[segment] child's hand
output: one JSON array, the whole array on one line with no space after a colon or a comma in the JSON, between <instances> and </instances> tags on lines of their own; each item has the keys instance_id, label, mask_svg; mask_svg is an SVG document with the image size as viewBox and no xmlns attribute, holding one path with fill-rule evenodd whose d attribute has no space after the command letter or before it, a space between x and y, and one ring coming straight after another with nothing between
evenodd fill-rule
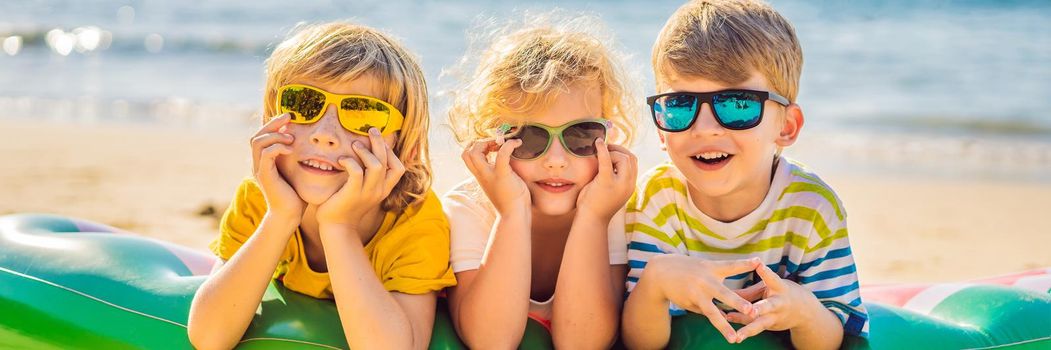
<instances>
[{"instance_id":1,"label":"child's hand","mask_svg":"<svg viewBox=\"0 0 1051 350\"><path fill-rule=\"evenodd\" d=\"M336 161L348 172L347 182L335 193L318 207L316 215L319 224L326 225L331 224L347 226L359 233L372 232L380 224L367 219L377 215L370 215L380 210L380 204L391 192L400 180L406 169L403 164L386 144L376 129L372 127L369 131L369 139L371 146L371 152L362 144L356 141L352 143L352 148L362 163L362 167L350 157L342 157Z\"/></svg>"},{"instance_id":2,"label":"child's hand","mask_svg":"<svg viewBox=\"0 0 1051 350\"><path fill-rule=\"evenodd\" d=\"M792 329L813 319L817 312L828 312L811 291L789 280L782 279L768 267L764 265L756 270L766 286L762 300L754 303L751 312L732 312L726 315L728 320L746 325L738 330L736 344L765 330L781 331Z\"/></svg>"},{"instance_id":3,"label":"child's hand","mask_svg":"<svg viewBox=\"0 0 1051 350\"><path fill-rule=\"evenodd\" d=\"M521 145L522 141L517 139L504 142L500 145L491 140L485 140L472 143L462 154L462 158L467 166L499 213L507 213L517 205L526 207L530 206L530 193L525 183L511 168L509 163L513 150ZM494 164L488 161L487 155L493 152L497 153Z\"/></svg>"},{"instance_id":4,"label":"child's hand","mask_svg":"<svg viewBox=\"0 0 1051 350\"><path fill-rule=\"evenodd\" d=\"M594 179L583 188L578 196L577 203L578 213L585 213L601 219L607 222L622 208L634 191L637 172L637 157L627 149L618 145L607 145L604 139L598 139L595 143L598 161L598 173Z\"/></svg>"},{"instance_id":5,"label":"child's hand","mask_svg":"<svg viewBox=\"0 0 1051 350\"><path fill-rule=\"evenodd\" d=\"M655 272L663 297L689 311L706 316L710 322L732 344L737 338L737 334L728 322L726 314L711 301L715 299L745 314L751 314L754 306L737 292L731 290L722 283L728 277L755 270L762 264L758 258L722 261L714 261L681 255L658 255L651 259L644 272L644 276Z\"/></svg>"},{"instance_id":6,"label":"child's hand","mask_svg":"<svg viewBox=\"0 0 1051 350\"><path fill-rule=\"evenodd\" d=\"M278 215L285 219L297 221L301 219L305 206L304 202L278 171L276 164L276 158L280 155L292 154L293 136L280 131L283 126L288 125L290 118L288 114L283 114L267 122L253 137L251 141L253 160L253 175L256 181L260 185L270 213Z\"/></svg>"}]
</instances>

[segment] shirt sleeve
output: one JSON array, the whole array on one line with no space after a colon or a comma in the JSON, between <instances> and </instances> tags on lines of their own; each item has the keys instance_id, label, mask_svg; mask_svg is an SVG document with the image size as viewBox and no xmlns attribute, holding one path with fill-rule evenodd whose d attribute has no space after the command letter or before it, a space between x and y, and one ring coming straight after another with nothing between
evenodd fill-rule
<instances>
[{"instance_id":1,"label":"shirt sleeve","mask_svg":"<svg viewBox=\"0 0 1051 350\"><path fill-rule=\"evenodd\" d=\"M657 222L656 218L661 216L662 211L669 210L677 210L677 201L675 197L679 191L676 187L684 187L669 178L655 178L646 182L645 186L639 188L629 201L627 212L627 219L626 230L629 237L628 252L629 273L626 279L626 296L630 294L638 282L649 260L656 255L667 254L689 255L682 238L678 234L679 230L675 227L677 220L664 220ZM674 316L684 315L687 311L674 303L669 303L669 313Z\"/></svg>"},{"instance_id":2,"label":"shirt sleeve","mask_svg":"<svg viewBox=\"0 0 1051 350\"><path fill-rule=\"evenodd\" d=\"M822 304L836 315L843 324L845 334L866 337L868 333L868 316L859 293L859 282L848 238L845 213L832 207L831 203L826 207L818 210L818 216L813 221L813 228L802 261L794 274L787 277L813 292Z\"/></svg>"},{"instance_id":3,"label":"shirt sleeve","mask_svg":"<svg viewBox=\"0 0 1051 350\"><path fill-rule=\"evenodd\" d=\"M626 230L629 240L627 253L629 269L626 288L628 294L633 290L648 262L653 256L664 254L675 254L688 255L680 239L675 235L675 229L669 224L674 220L668 220L662 225L657 224L654 219L660 213L659 204L655 198L644 198L640 191L635 193L629 201L626 217Z\"/></svg>"},{"instance_id":4,"label":"shirt sleeve","mask_svg":"<svg viewBox=\"0 0 1051 350\"><path fill-rule=\"evenodd\" d=\"M446 194L441 202L449 223L451 244L449 253L451 265L454 272L460 272L474 270L479 268L496 215L489 210L481 203L482 199L476 198L466 191L454 190Z\"/></svg>"},{"instance_id":5,"label":"shirt sleeve","mask_svg":"<svg viewBox=\"0 0 1051 350\"><path fill-rule=\"evenodd\" d=\"M428 193L428 197L422 202L422 207L404 227L395 228L399 231L385 246L387 252L380 278L386 290L410 294L423 294L440 290L446 287L455 285L456 281L449 263L449 225L443 213L438 198L432 193Z\"/></svg>"},{"instance_id":6,"label":"shirt sleeve","mask_svg":"<svg viewBox=\"0 0 1051 350\"><path fill-rule=\"evenodd\" d=\"M209 246L213 253L223 260L229 260L240 248L256 230L260 221L267 211L267 207L261 191L251 179L245 179L238 188L235 195L221 220L219 229L220 233L219 237L212 241Z\"/></svg>"}]
</instances>

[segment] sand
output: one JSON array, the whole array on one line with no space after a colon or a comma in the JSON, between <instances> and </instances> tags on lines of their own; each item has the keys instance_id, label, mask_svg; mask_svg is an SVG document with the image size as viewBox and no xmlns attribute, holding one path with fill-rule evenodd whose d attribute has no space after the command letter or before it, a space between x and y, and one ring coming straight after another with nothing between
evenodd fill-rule
<instances>
[{"instance_id":1,"label":"sand","mask_svg":"<svg viewBox=\"0 0 1051 350\"><path fill-rule=\"evenodd\" d=\"M252 129L219 131L139 125L74 125L56 122L28 122L23 119L0 119L0 192L0 215L33 212L52 213L98 221L140 234L203 250L215 236L218 219L239 182L250 173L248 137ZM822 173L822 177L836 189L848 211L852 245L863 284L956 281L1042 267L1051 267L1051 228L1044 219L1051 213L1051 182L974 179L965 176L949 179L891 173L883 174ZM437 174L434 190L440 194L467 176L456 150L440 131L436 133L434 161Z\"/></svg>"}]
</instances>

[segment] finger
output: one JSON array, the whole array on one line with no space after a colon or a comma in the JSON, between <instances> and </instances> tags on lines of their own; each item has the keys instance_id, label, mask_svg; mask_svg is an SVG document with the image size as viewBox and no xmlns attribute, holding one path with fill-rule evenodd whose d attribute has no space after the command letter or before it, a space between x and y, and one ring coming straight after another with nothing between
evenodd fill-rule
<instances>
[{"instance_id":1,"label":"finger","mask_svg":"<svg viewBox=\"0 0 1051 350\"><path fill-rule=\"evenodd\" d=\"M701 308L702 314L708 318L713 327L714 327L722 334L729 343L733 343L737 336L733 328L718 308L714 306L711 302L706 302L702 301Z\"/></svg>"},{"instance_id":2,"label":"finger","mask_svg":"<svg viewBox=\"0 0 1051 350\"><path fill-rule=\"evenodd\" d=\"M613 166L610 153L603 138L595 139L596 154L598 159L598 177L607 180L612 179L613 173Z\"/></svg>"},{"instance_id":3,"label":"finger","mask_svg":"<svg viewBox=\"0 0 1051 350\"><path fill-rule=\"evenodd\" d=\"M760 281L760 282L746 288L734 290L734 292L746 300L754 302L760 298L764 295L766 291L766 287L765 282Z\"/></svg>"},{"instance_id":4,"label":"finger","mask_svg":"<svg viewBox=\"0 0 1051 350\"><path fill-rule=\"evenodd\" d=\"M782 278L764 264L764 265L755 270L759 276L771 290L780 290L784 286Z\"/></svg>"},{"instance_id":5,"label":"finger","mask_svg":"<svg viewBox=\"0 0 1051 350\"><path fill-rule=\"evenodd\" d=\"M715 292L715 299L743 313L752 313L752 303L725 287L720 285L718 289Z\"/></svg>"},{"instance_id":6,"label":"finger","mask_svg":"<svg viewBox=\"0 0 1051 350\"><path fill-rule=\"evenodd\" d=\"M507 173L511 171L509 163L514 149L522 145L521 139L507 140L500 148L497 154L497 157L494 166L496 170L502 173Z\"/></svg>"},{"instance_id":7,"label":"finger","mask_svg":"<svg viewBox=\"0 0 1051 350\"><path fill-rule=\"evenodd\" d=\"M470 172L476 176L479 175L472 158L471 154L473 146L474 145L470 145L465 148L461 154L461 158L464 164Z\"/></svg>"},{"instance_id":8,"label":"finger","mask_svg":"<svg viewBox=\"0 0 1051 350\"><path fill-rule=\"evenodd\" d=\"M257 133L252 137L258 136L263 134L272 133L278 132L283 126L287 125L290 121L290 114L284 113L272 119L263 125Z\"/></svg>"},{"instance_id":9,"label":"finger","mask_svg":"<svg viewBox=\"0 0 1051 350\"><path fill-rule=\"evenodd\" d=\"M355 153L356 153L364 168L364 176L362 185L364 190L369 191L376 191L380 190L379 186L384 179L386 170L373 153L368 150L359 142L355 142L351 144Z\"/></svg>"},{"instance_id":10,"label":"finger","mask_svg":"<svg viewBox=\"0 0 1051 350\"><path fill-rule=\"evenodd\" d=\"M731 312L726 314L726 319L730 322L739 324L746 325L754 321L754 318L747 314L739 312Z\"/></svg>"},{"instance_id":11,"label":"finger","mask_svg":"<svg viewBox=\"0 0 1051 350\"><path fill-rule=\"evenodd\" d=\"M388 152L386 151L387 147L378 129L374 127L369 129L368 133L369 141L371 146L370 151L377 159L385 170L387 166L387 161L386 156Z\"/></svg>"},{"instance_id":12,"label":"finger","mask_svg":"<svg viewBox=\"0 0 1051 350\"><path fill-rule=\"evenodd\" d=\"M755 270L761 265L761 261L757 258L749 258L749 259L714 261L710 263L714 265L714 272L721 277L728 277Z\"/></svg>"},{"instance_id":13,"label":"finger","mask_svg":"<svg viewBox=\"0 0 1051 350\"><path fill-rule=\"evenodd\" d=\"M774 316L766 315L757 318L743 327L737 330L737 337L736 343L739 343L750 337L757 335L772 326L774 322Z\"/></svg>"},{"instance_id":14,"label":"finger","mask_svg":"<svg viewBox=\"0 0 1051 350\"><path fill-rule=\"evenodd\" d=\"M253 149L261 149L275 143L282 143L289 144L293 142L294 138L291 134L278 133L274 133L268 133L256 136L251 139L250 142Z\"/></svg>"},{"instance_id":15,"label":"finger","mask_svg":"<svg viewBox=\"0 0 1051 350\"><path fill-rule=\"evenodd\" d=\"M268 133L253 137L250 141L252 149L253 159L253 164L258 164L259 162L261 150L265 148L277 143L286 144L290 144L293 142L293 138L290 134L274 133Z\"/></svg>"},{"instance_id":16,"label":"finger","mask_svg":"<svg viewBox=\"0 0 1051 350\"><path fill-rule=\"evenodd\" d=\"M759 301L753 304L753 310L750 316L756 318L765 315L769 315L775 312L778 305L774 298L767 298Z\"/></svg>"},{"instance_id":17,"label":"finger","mask_svg":"<svg viewBox=\"0 0 1051 350\"><path fill-rule=\"evenodd\" d=\"M336 161L348 172L348 177L347 181L341 189L337 192L337 196L340 192L349 191L360 191L362 182L363 170L359 164L352 159L352 157L341 157Z\"/></svg>"},{"instance_id":18,"label":"finger","mask_svg":"<svg viewBox=\"0 0 1051 350\"><path fill-rule=\"evenodd\" d=\"M487 149L493 141L483 141L472 144L468 151L467 157L477 171L474 175L488 175L492 168L486 159Z\"/></svg>"},{"instance_id":19,"label":"finger","mask_svg":"<svg viewBox=\"0 0 1051 350\"><path fill-rule=\"evenodd\" d=\"M625 154L633 155L633 153L627 148L623 146L615 144L608 144L607 146L611 152L617 152Z\"/></svg>"},{"instance_id":20,"label":"finger","mask_svg":"<svg viewBox=\"0 0 1051 350\"><path fill-rule=\"evenodd\" d=\"M613 165L613 171L615 178L630 182L634 185L634 178L637 172L633 169L636 165L632 155L623 153L619 151L611 151L610 152L612 167Z\"/></svg>"},{"instance_id":21,"label":"finger","mask_svg":"<svg viewBox=\"0 0 1051 350\"><path fill-rule=\"evenodd\" d=\"M396 186L406 171L406 169L404 165L396 155L392 149L388 148L387 151L387 163L388 168L384 182L385 195L389 194L392 189Z\"/></svg>"},{"instance_id":22,"label":"finger","mask_svg":"<svg viewBox=\"0 0 1051 350\"><path fill-rule=\"evenodd\" d=\"M283 155L292 154L292 147L284 144L277 143L269 146L261 150L258 165L255 170L258 176L268 174L271 172L276 172L276 158L280 155L285 154Z\"/></svg>"}]
</instances>

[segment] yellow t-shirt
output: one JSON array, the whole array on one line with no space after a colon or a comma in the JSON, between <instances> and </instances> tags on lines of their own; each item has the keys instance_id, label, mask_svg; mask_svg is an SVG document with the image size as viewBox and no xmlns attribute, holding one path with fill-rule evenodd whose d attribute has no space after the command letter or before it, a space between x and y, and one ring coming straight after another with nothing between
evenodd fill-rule
<instances>
[{"instance_id":1,"label":"yellow t-shirt","mask_svg":"<svg viewBox=\"0 0 1051 350\"><path fill-rule=\"evenodd\" d=\"M410 294L424 294L457 284L449 263L449 226L438 199L433 192L428 191L423 201L410 206L400 213L387 212L377 233L364 248L376 275L387 290ZM210 244L211 250L222 259L229 260L256 230L259 223L267 211L267 205L260 188L252 179L246 179L239 187L235 196L220 222L220 236ZM286 287L294 291L317 298L333 299L332 287L328 272L314 272L308 265L300 230L296 229L285 248L274 274L274 279L280 279Z\"/></svg>"}]
</instances>

